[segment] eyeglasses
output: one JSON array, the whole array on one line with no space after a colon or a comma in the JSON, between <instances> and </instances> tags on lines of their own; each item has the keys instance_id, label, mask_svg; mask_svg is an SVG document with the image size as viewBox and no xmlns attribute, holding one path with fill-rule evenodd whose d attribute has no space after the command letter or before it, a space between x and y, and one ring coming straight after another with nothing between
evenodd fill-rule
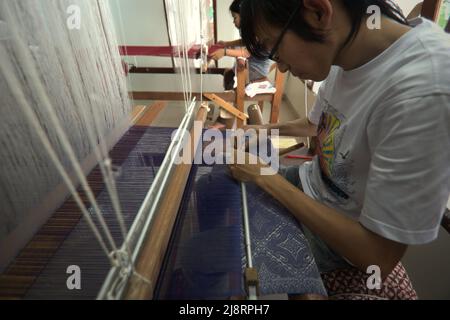
<instances>
[{"instance_id":1,"label":"eyeglasses","mask_svg":"<svg viewBox=\"0 0 450 320\"><path fill-rule=\"evenodd\" d=\"M292 14L289 18L286 24L282 30L274 46L270 52L269 57L269 59L273 61L278 62L280 61L280 57L278 55L278 50L281 43L283 39L285 34L289 28L292 22L296 16L303 2L304 1L299 1L298 5Z\"/></svg>"}]
</instances>

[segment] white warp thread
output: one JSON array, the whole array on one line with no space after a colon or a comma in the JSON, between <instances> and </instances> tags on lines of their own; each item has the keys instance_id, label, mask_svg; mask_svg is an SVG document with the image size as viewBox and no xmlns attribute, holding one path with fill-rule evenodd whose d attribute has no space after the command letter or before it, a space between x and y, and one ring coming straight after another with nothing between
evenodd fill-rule
<instances>
[{"instance_id":1,"label":"white warp thread","mask_svg":"<svg viewBox=\"0 0 450 320\"><path fill-rule=\"evenodd\" d=\"M69 169L69 161L39 99L22 67L28 63L21 61L14 45L10 30L17 30L28 47L33 58L32 64L36 66L47 95L55 109L55 113L63 125L80 162L94 151L87 136L87 126L95 127L97 137L109 135L129 114L131 107L128 97L125 78L117 48L118 46L107 3L103 0L59 0L55 1L39 0L0 0L0 45L6 53L0 56L0 63L12 63L15 67L15 73L21 81L22 89L37 115L41 124L47 132L51 142L64 165ZM0 73L0 208L0 242L24 221L50 192L62 182L60 176L34 133L17 108L17 103L6 82L7 74ZM69 30L67 24L68 15L67 8L72 5L78 6L81 10L81 29ZM4 16L6 11L13 13L9 16Z\"/></svg>"}]
</instances>

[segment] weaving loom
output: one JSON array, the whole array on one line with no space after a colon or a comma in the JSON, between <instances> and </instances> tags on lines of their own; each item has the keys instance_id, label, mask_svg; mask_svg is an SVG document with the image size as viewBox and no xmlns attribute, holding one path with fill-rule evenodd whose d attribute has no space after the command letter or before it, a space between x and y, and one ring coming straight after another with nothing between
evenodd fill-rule
<instances>
[{"instance_id":1,"label":"weaving loom","mask_svg":"<svg viewBox=\"0 0 450 320\"><path fill-rule=\"evenodd\" d=\"M2 163L0 184L1 208L0 244L3 274L0 278L0 298L15 299L215 299L248 296L249 286L244 277L249 260L253 260L258 276L259 295L286 294L307 294L326 295L320 276L301 228L288 212L254 185L248 184L245 193L223 165L174 165L172 155L179 153L183 146L183 133L192 129L194 119L204 122L207 111L192 96L189 86L189 68L188 53L191 43L181 32L185 17L178 16L178 39L171 39L181 53L176 59L184 86L186 114L176 135L172 137L175 128L156 128L145 126L129 126L131 107L108 4L104 1L63 0L50 2L27 0L12 1L0 0L1 117L0 138ZM79 31L67 30L65 10L75 3L83 13L83 26ZM75 265L82 269L82 288L70 291L67 286L67 267ZM243 207L248 208L252 250L249 258L245 243L245 224L242 218ZM189 1L166 1L178 6L189 6ZM281 226L290 232L279 232ZM29 30L43 30L36 34Z\"/></svg>"}]
</instances>

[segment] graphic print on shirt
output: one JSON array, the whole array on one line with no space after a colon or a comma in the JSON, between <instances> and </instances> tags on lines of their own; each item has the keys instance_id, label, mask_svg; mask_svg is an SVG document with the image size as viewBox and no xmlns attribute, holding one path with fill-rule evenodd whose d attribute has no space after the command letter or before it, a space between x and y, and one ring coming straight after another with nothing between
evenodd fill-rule
<instances>
[{"instance_id":1,"label":"graphic print on shirt","mask_svg":"<svg viewBox=\"0 0 450 320\"><path fill-rule=\"evenodd\" d=\"M333 107L325 100L325 106L318 127L318 138L319 142L317 148L322 178L329 189L340 202L345 201L349 199L349 194L352 193L349 189L352 184L349 180L349 170L352 166L350 151L340 149L342 138L345 132L345 124L346 117Z\"/></svg>"}]
</instances>

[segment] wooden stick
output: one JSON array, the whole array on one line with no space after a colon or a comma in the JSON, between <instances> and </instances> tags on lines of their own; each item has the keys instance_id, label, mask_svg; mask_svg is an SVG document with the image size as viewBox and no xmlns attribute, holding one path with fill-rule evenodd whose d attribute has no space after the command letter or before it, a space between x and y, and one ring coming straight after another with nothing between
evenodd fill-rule
<instances>
[{"instance_id":1,"label":"wooden stick","mask_svg":"<svg viewBox=\"0 0 450 320\"><path fill-rule=\"evenodd\" d=\"M242 69L238 67L237 70L237 78L236 99L235 104L241 113L244 113L245 103L245 98L246 96L245 91L247 68ZM239 117L237 120L237 128L242 128L244 125L245 119L243 119Z\"/></svg>"},{"instance_id":2,"label":"wooden stick","mask_svg":"<svg viewBox=\"0 0 450 320\"><path fill-rule=\"evenodd\" d=\"M136 107L135 112L136 113L133 118L133 122L132 123L136 126L150 126L154 121L163 109L167 106L167 102L163 101L159 101L157 102L156 102L150 106L143 106L145 107L140 106ZM141 108L141 111L137 111L140 110Z\"/></svg>"},{"instance_id":3,"label":"wooden stick","mask_svg":"<svg viewBox=\"0 0 450 320\"><path fill-rule=\"evenodd\" d=\"M227 111L243 121L247 119L248 119L248 115L247 115L243 112L239 110L227 102L216 95L215 94L211 94L205 93L204 96L207 99L215 103Z\"/></svg>"},{"instance_id":4,"label":"wooden stick","mask_svg":"<svg viewBox=\"0 0 450 320\"><path fill-rule=\"evenodd\" d=\"M305 144L302 142L288 148L282 149L279 152L279 156L283 156L291 152L302 148L305 147Z\"/></svg>"}]
</instances>

